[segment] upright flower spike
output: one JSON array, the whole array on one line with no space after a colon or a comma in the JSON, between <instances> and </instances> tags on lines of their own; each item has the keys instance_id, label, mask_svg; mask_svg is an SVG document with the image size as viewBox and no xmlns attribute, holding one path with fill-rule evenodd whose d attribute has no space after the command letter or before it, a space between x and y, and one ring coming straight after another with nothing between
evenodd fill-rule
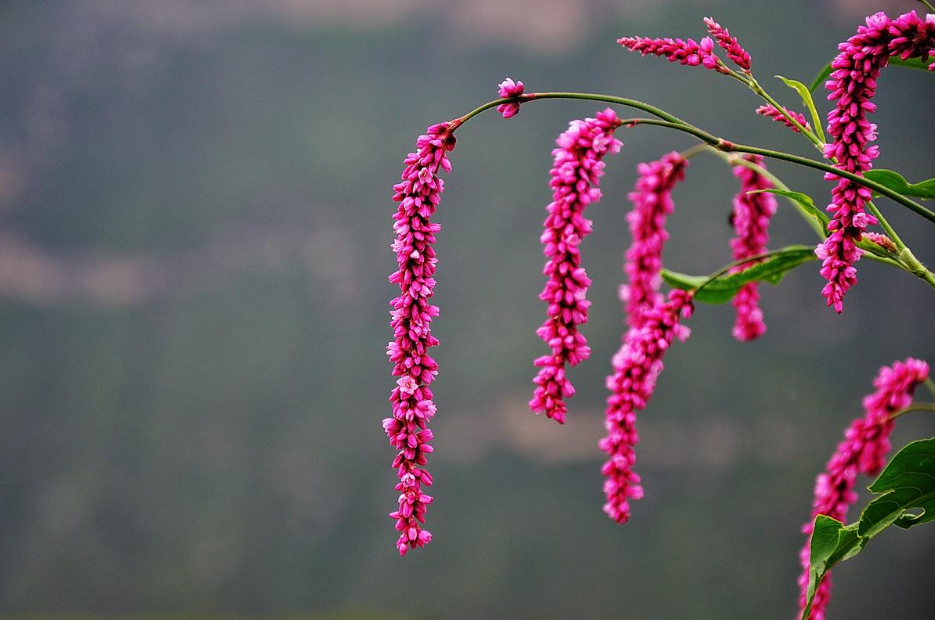
<instances>
[{"instance_id":1,"label":"upright flower spike","mask_svg":"<svg viewBox=\"0 0 935 620\"><path fill-rule=\"evenodd\" d=\"M869 146L876 138L876 125L869 122L868 116L876 107L871 100L875 94L879 75L892 56L904 58L926 58L935 47L935 15L928 15L924 21L913 11L893 20L881 12L868 17L854 36L839 45L840 53L831 64L833 71L825 86L830 91L829 100L836 100L836 108L828 114L828 130L831 140L825 147L825 156L836 159L838 168L861 175L872 168L872 162L878 155L878 146ZM837 181L828 210L833 214L827 230L832 234L816 249L816 255L824 261L820 272L828 282L821 293L839 314L843 308L843 299L848 289L857 282L855 264L863 253L857 246L866 227L877 223L876 218L865 212L864 206L871 198L871 189L829 173L825 178Z\"/></svg>"},{"instance_id":2,"label":"upright flower spike","mask_svg":"<svg viewBox=\"0 0 935 620\"><path fill-rule=\"evenodd\" d=\"M766 104L758 107L754 113L784 124L794 132L799 134L799 129L778 109L770 104ZM795 119L801 126L810 131L811 127L803 114L789 109L783 106L784 111Z\"/></svg>"},{"instance_id":3,"label":"upright flower spike","mask_svg":"<svg viewBox=\"0 0 935 620\"><path fill-rule=\"evenodd\" d=\"M398 268L388 279L399 286L400 295L391 301L391 324L394 336L387 349L394 376L399 377L390 397L393 415L383 420L383 426L391 444L398 452L393 462L399 481L395 488L400 492L397 510L389 514L400 534L396 545L400 555L431 542L431 533L423 528L426 507L433 499L422 490L432 484L432 477L424 467L427 462L426 455L432 452L432 431L426 427L436 411L430 386L437 373L437 364L428 351L439 343L430 331L431 320L438 315L438 307L430 303L435 283L434 276L437 259L433 248L440 225L429 221L439 203L445 185L438 176L439 170L450 171L451 167L447 154L455 147L454 131L457 121L430 126L416 141L416 151L407 155L401 182L395 185L393 199L400 204L393 216L396 238L391 247L396 254Z\"/></svg>"},{"instance_id":4,"label":"upright flower spike","mask_svg":"<svg viewBox=\"0 0 935 620\"><path fill-rule=\"evenodd\" d=\"M549 279L539 297L548 304L548 317L536 333L550 346L552 352L535 360L535 365L541 368L533 382L538 386L528 406L535 412L543 414L564 424L567 408L565 399L574 394L574 388L566 376L566 367L578 364L590 355L590 349L578 326L587 322L587 311L590 304L585 298L590 281L581 265L579 246L582 239L591 232L591 222L583 217L586 207L600 199L599 180L603 174L605 154L618 152L623 144L612 136L621 123L612 109L608 108L593 118L572 121L568 129L557 138L558 148L553 150L554 162L550 172L553 200L547 207L548 214L541 239L547 260L543 272Z\"/></svg>"},{"instance_id":5,"label":"upright flower spike","mask_svg":"<svg viewBox=\"0 0 935 620\"><path fill-rule=\"evenodd\" d=\"M498 93L501 98L508 98L518 96L524 94L524 85L522 81L518 81L514 82L511 78L507 78L500 83ZM518 113L520 108L520 103L516 102L511 102L498 105L496 110L506 119L510 118Z\"/></svg>"},{"instance_id":6,"label":"upright flower spike","mask_svg":"<svg viewBox=\"0 0 935 620\"><path fill-rule=\"evenodd\" d=\"M772 189L774 185L757 171L742 165L735 165L732 172L740 181L740 189L734 198L731 220L736 235L730 242L735 260L741 260L767 252L768 232L770 221L777 208L776 200L772 194L762 192L752 193L757 190ZM766 329L759 303L758 283L752 282L743 286L732 301L737 314L733 330L734 337L741 341L749 341L761 337ZM743 155L744 159L760 166L764 166L762 157L756 155ZM742 271L756 263L750 262L736 268L732 272Z\"/></svg>"},{"instance_id":7,"label":"upright flower spike","mask_svg":"<svg viewBox=\"0 0 935 620\"><path fill-rule=\"evenodd\" d=\"M703 20L709 32L718 43L721 48L725 50L726 54L731 61L747 73L749 73L751 66L751 59L749 53L741 46L736 38L731 36L728 30L719 24L713 18L707 17Z\"/></svg>"},{"instance_id":8,"label":"upright flower spike","mask_svg":"<svg viewBox=\"0 0 935 620\"><path fill-rule=\"evenodd\" d=\"M709 37L704 37L699 43L690 38L686 40L668 38L622 37L616 42L628 50L640 52L644 56L649 54L666 58L671 62L678 62L683 65L692 66L700 66L729 75L730 70L722 63L714 53L714 41Z\"/></svg>"},{"instance_id":9,"label":"upright flower spike","mask_svg":"<svg viewBox=\"0 0 935 620\"><path fill-rule=\"evenodd\" d=\"M657 379L663 368L663 357L675 339L683 341L689 336L691 330L680 324L681 318L689 318L693 312L692 293L680 290L672 290L667 301L653 307L644 313L641 326L629 329L621 348L612 360L614 372L607 379L607 388L611 393L607 400L605 423L607 434L599 443L599 448L609 456L601 470L605 480L603 487L606 498L603 511L617 523L626 523L630 517L629 499L640 499L643 495L639 474L634 473L635 455L634 448L639 439L635 426L638 411L645 409L653 393Z\"/></svg>"},{"instance_id":10,"label":"upright flower spike","mask_svg":"<svg viewBox=\"0 0 935 620\"><path fill-rule=\"evenodd\" d=\"M634 190L627 195L635 207L626 215L633 241L625 255L625 269L629 283L620 287L620 297L626 304L627 324L632 327L641 326L643 313L663 303L663 298L659 291L661 283L662 252L669 235L665 228L667 217L673 210L672 191L676 184L683 180L689 162L677 152L671 152L658 160L637 165L638 177Z\"/></svg>"},{"instance_id":11,"label":"upright flower spike","mask_svg":"<svg viewBox=\"0 0 935 620\"><path fill-rule=\"evenodd\" d=\"M928 363L910 357L905 362L895 362L892 367L882 367L873 384L877 390L863 399L864 416L855 420L846 431L844 438L829 461L824 472L817 477L811 520L803 526L803 531L808 537L800 555L803 572L799 578L800 596L800 615L805 609L809 577L810 541L814 519L818 515L825 515L846 523L848 509L858 498L854 488L857 475L875 476L882 470L891 447L889 437L894 425L892 415L911 404L914 391L929 375ZM809 620L824 620L832 586L830 572L821 583L814 597Z\"/></svg>"}]
</instances>

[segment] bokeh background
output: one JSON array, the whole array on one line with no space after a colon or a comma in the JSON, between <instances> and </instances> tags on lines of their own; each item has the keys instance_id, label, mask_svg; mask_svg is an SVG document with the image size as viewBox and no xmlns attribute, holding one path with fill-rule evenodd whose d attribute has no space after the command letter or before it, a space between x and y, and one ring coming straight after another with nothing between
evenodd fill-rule
<instances>
[{"instance_id":1,"label":"bokeh background","mask_svg":"<svg viewBox=\"0 0 935 620\"><path fill-rule=\"evenodd\" d=\"M866 260L842 316L825 309L814 264L762 291L769 332L753 345L731 340L731 307L700 307L689 342L672 350L654 400L641 418L639 465L647 492L627 527L616 526L603 516L599 454L604 378L621 333L621 256L629 241L624 217L637 163L692 144L689 138L646 127L621 133L625 150L608 162L604 201L591 211L596 230L583 247L590 276L592 358L572 373L579 390L563 429L527 411L533 358L545 350L533 332L543 317L540 234L552 142L568 121L599 109L588 101L531 103L508 123L491 111L462 128L440 213L438 362L433 544L400 560L394 548L392 451L381 430L393 381L384 354L393 266L390 195L404 156L426 124L452 118L493 97L503 76L523 79L529 90L598 90L647 100L725 137L815 155L803 139L753 114L756 98L717 74L623 52L613 41L624 34L701 37L703 16L714 15L747 45L760 78L785 104L800 105L771 75L810 80L868 11L913 9L915 2L830 1L496 0L63 0L44 2L4 0L0 7L0 617L489 618L786 619L795 614L801 525L809 514L812 485L880 365L911 355L935 360L932 291L916 280ZM836 570L832 618L931 618L935 527L883 535L859 559ZM679 189L666 262L677 270L705 274L729 260L727 214L736 183L719 159L698 156ZM894 67L884 74L878 99L882 167L898 167L912 180L933 176L935 79ZM881 205L923 261L935 263L935 238L925 222L884 201ZM812 241L808 227L783 203L775 222L772 245ZM789 184L826 204L830 186L820 175L774 164ZM901 419L893 443L935 434L935 417Z\"/></svg>"}]
</instances>

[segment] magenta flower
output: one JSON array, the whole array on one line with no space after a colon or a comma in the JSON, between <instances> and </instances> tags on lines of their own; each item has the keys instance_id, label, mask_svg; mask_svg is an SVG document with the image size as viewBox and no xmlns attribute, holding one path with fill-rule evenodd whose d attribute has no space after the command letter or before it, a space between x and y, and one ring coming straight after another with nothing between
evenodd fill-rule
<instances>
[{"instance_id":1,"label":"magenta flower","mask_svg":"<svg viewBox=\"0 0 935 620\"><path fill-rule=\"evenodd\" d=\"M749 72L751 65L751 60L750 56L740 44L736 38L731 36L728 30L713 20L713 18L705 17L704 22L707 27L709 32L714 38L722 49L724 49L729 59L746 72Z\"/></svg>"},{"instance_id":2,"label":"magenta flower","mask_svg":"<svg viewBox=\"0 0 935 620\"><path fill-rule=\"evenodd\" d=\"M817 477L811 520L803 526L803 532L810 535L800 554L803 572L798 581L800 589L800 613L804 610L807 596L810 542L814 518L818 515L826 515L842 522L846 521L848 509L858 498L854 488L857 475L875 476L883 467L891 447L889 437L894 425L892 415L911 404L914 391L929 375L928 363L909 357L905 362L895 362L892 367L882 367L873 384L877 390L863 399L864 416L855 420L845 432L845 437L829 461L824 472ZM825 609L830 599L831 577L829 572L815 593L810 620L823 620Z\"/></svg>"},{"instance_id":3,"label":"magenta flower","mask_svg":"<svg viewBox=\"0 0 935 620\"><path fill-rule=\"evenodd\" d=\"M429 385L437 373L437 364L427 351L439 343L430 333L430 325L439 308L428 302L433 295L436 259L433 245L440 225L429 221L439 203L444 184L438 176L439 170L450 171L451 167L447 154L455 145L454 131L458 123L454 121L431 126L416 141L416 151L407 155L401 183L394 185L394 199L399 205L393 217L396 238L392 246L397 258L398 268L388 279L399 286L400 295L392 300L391 323L395 339L388 344L387 353L393 366L393 375L399 378L391 394L393 416L383 420L383 426L391 444L398 452L393 462L400 482L395 487L399 492L398 509L390 514L400 535L396 545L401 556L409 550L431 542L431 533L422 527L426 507L433 499L421 490L432 485L432 477L426 469L426 455L432 452L432 431L426 427L436 411Z\"/></svg>"},{"instance_id":4,"label":"magenta flower","mask_svg":"<svg viewBox=\"0 0 935 620\"><path fill-rule=\"evenodd\" d=\"M622 46L632 51L638 51L644 56L650 54L666 58L671 62L678 62L683 65L694 66L702 65L706 68L714 70L728 75L729 71L714 53L714 41L709 37L704 37L699 43L690 38L686 40L666 38L624 37L616 41Z\"/></svg>"},{"instance_id":5,"label":"magenta flower","mask_svg":"<svg viewBox=\"0 0 935 620\"><path fill-rule=\"evenodd\" d=\"M625 270L630 284L621 286L620 293L621 300L626 302L627 324L632 327L638 327L642 322L642 314L663 302L663 296L658 292L661 284L662 252L669 235L665 229L667 216L673 212L672 189L683 180L688 161L677 152L672 152L651 163L640 163L637 169L639 174L634 190L627 195L635 207L626 215L633 241L625 256Z\"/></svg>"},{"instance_id":6,"label":"magenta flower","mask_svg":"<svg viewBox=\"0 0 935 620\"><path fill-rule=\"evenodd\" d=\"M840 53L832 63L833 72L825 86L831 93L828 98L838 102L828 117L828 131L832 139L825 149L825 156L836 159L838 168L860 175L872 168L872 162L878 155L878 147L868 145L876 139L876 126L866 118L876 107L871 101L876 92L877 78L892 56L899 56L904 59L928 56L935 47L935 15L922 20L912 11L892 20L881 12L868 17L865 25L859 27L857 33L839 46ZM831 234L816 250L816 255L823 260L821 274L828 282L821 293L839 314L843 307L843 298L849 288L856 283L856 263L863 253L857 246L866 227L877 223L876 218L865 212L864 206L871 198L871 190L829 173L825 178L838 181L832 193L832 204L827 208L833 215L828 227Z\"/></svg>"},{"instance_id":7,"label":"magenta flower","mask_svg":"<svg viewBox=\"0 0 935 620\"><path fill-rule=\"evenodd\" d=\"M690 317L693 311L692 293L674 289L668 296L668 301L655 306L643 313L642 326L629 328L621 348L612 360L614 373L607 378L607 387L611 393L607 400L605 427L608 433L599 443L599 448L610 456L602 468L606 501L602 510L617 523L625 523L630 517L629 499L640 499L643 495L639 474L634 473L635 453L634 448L639 439L635 426L638 411L645 409L653 393L657 379L663 368L663 357L675 338L684 341L691 331L680 323L680 319Z\"/></svg>"},{"instance_id":8,"label":"magenta flower","mask_svg":"<svg viewBox=\"0 0 935 620\"><path fill-rule=\"evenodd\" d=\"M507 78L499 84L499 89L498 93L501 98L507 98L521 96L524 92L524 85L522 81L518 81L514 82L511 78ZM497 110L506 119L510 118L519 112L520 106L520 102L511 102L498 105Z\"/></svg>"},{"instance_id":9,"label":"magenta flower","mask_svg":"<svg viewBox=\"0 0 935 620\"><path fill-rule=\"evenodd\" d=\"M740 191L734 196L731 220L736 236L730 241L735 261L766 253L769 237L768 231L771 218L776 213L777 205L774 196L768 193L749 193L754 191L773 188L773 184L758 172L741 165L733 166L733 173L740 181ZM732 334L737 340L748 341L761 337L766 330L762 311L759 307L758 283L752 282L743 286L732 301L737 314ZM764 165L761 157L757 155L743 155L744 159L760 166ZM731 271L737 272L752 266L756 262L747 262Z\"/></svg>"},{"instance_id":10,"label":"magenta flower","mask_svg":"<svg viewBox=\"0 0 935 620\"><path fill-rule=\"evenodd\" d=\"M784 124L798 134L800 130L778 109L771 105L767 104L758 107L755 112L759 115L763 116ZM782 108L804 128L809 131L812 129L803 114L796 112L785 107Z\"/></svg>"},{"instance_id":11,"label":"magenta flower","mask_svg":"<svg viewBox=\"0 0 935 620\"><path fill-rule=\"evenodd\" d=\"M548 214L541 239L547 259L543 272L549 279L539 298L548 303L548 317L536 333L551 347L551 354L535 359L535 365L541 368L534 381L537 386L529 405L532 410L564 424L567 408L565 399L574 394L574 388L566 376L566 366L574 366L590 356L590 348L577 326L587 322L587 312L590 302L586 300L586 291L591 282L582 266L578 247L583 238L591 232L591 222L583 217L586 207L600 199L599 180L603 174L605 154L618 152L623 144L612 136L620 123L613 109L609 108L592 118L572 121L568 129L557 138L558 148L553 150L554 162L550 171L553 200L547 207Z\"/></svg>"}]
</instances>

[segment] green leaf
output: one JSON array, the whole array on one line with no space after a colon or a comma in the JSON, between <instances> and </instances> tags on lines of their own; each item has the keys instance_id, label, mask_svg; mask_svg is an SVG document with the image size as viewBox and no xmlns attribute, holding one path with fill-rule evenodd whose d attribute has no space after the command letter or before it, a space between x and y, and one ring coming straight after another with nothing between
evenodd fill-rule
<instances>
[{"instance_id":1,"label":"green leaf","mask_svg":"<svg viewBox=\"0 0 935 620\"><path fill-rule=\"evenodd\" d=\"M919 197L925 199L935 199L935 179L930 179L914 184L909 182L900 174L894 171L886 169L874 169L863 173L865 177L905 196Z\"/></svg>"},{"instance_id":2,"label":"green leaf","mask_svg":"<svg viewBox=\"0 0 935 620\"><path fill-rule=\"evenodd\" d=\"M815 521L810 546L810 556L809 579L806 595L806 606L803 612L802 620L806 620L810 613L814 596L821 582L827 575L833 565L854 556L861 551L866 541L858 536L856 524L848 526L826 515L818 515Z\"/></svg>"},{"instance_id":3,"label":"green leaf","mask_svg":"<svg viewBox=\"0 0 935 620\"><path fill-rule=\"evenodd\" d=\"M830 63L827 63L811 82L808 88L810 93L814 93L817 88L825 83L833 71Z\"/></svg>"},{"instance_id":4,"label":"green leaf","mask_svg":"<svg viewBox=\"0 0 935 620\"><path fill-rule=\"evenodd\" d=\"M862 514L859 523L859 534L863 537L872 537L891 524L899 522L901 526L906 527L935 520L935 438L911 442L896 454L877 479L869 488L872 492L881 494L868 505ZM920 509L921 513L916 515L906 514L909 509Z\"/></svg>"},{"instance_id":5,"label":"green leaf","mask_svg":"<svg viewBox=\"0 0 935 620\"><path fill-rule=\"evenodd\" d=\"M796 91L799 95L803 103L809 110L812 120L812 129L816 136L823 142L825 142L825 138L822 127L822 120L818 113L812 97L809 87L798 81L789 79L777 74L776 77L783 81L789 87Z\"/></svg>"},{"instance_id":6,"label":"green leaf","mask_svg":"<svg viewBox=\"0 0 935 620\"><path fill-rule=\"evenodd\" d=\"M806 605L800 620L807 620L810 615L814 597L823 579L829 574L832 567L837 563L855 556L862 550L868 539L859 537L856 524L848 526L832 518L822 515L818 515L815 520L810 549L810 555L809 578L806 593Z\"/></svg>"},{"instance_id":7,"label":"green leaf","mask_svg":"<svg viewBox=\"0 0 935 620\"><path fill-rule=\"evenodd\" d=\"M822 230L825 230L830 220L828 215L816 206L812 198L806 194L789 190L773 189L764 189L760 190L753 190L747 193L769 193L782 196L786 198L804 214L815 219L821 224Z\"/></svg>"},{"instance_id":8,"label":"green leaf","mask_svg":"<svg viewBox=\"0 0 935 620\"><path fill-rule=\"evenodd\" d=\"M739 272L722 276L710 282L707 276L693 276L671 271L667 269L662 269L662 279L671 286L684 290L696 290L695 299L701 303L714 304L728 303L746 283L762 281L777 285L789 271L805 263L816 259L813 247L796 245L783 248L767 259Z\"/></svg>"},{"instance_id":9,"label":"green leaf","mask_svg":"<svg viewBox=\"0 0 935 620\"><path fill-rule=\"evenodd\" d=\"M896 454L869 488L871 492L880 494L867 505L857 523L846 526L830 517L819 515L815 520L810 549L809 585L807 592L807 606L802 618L807 618L815 592L822 580L835 564L849 559L861 552L869 540L893 524L905 528L935 520L935 437L911 442ZM914 509L919 510L915 514L907 512Z\"/></svg>"},{"instance_id":10,"label":"green leaf","mask_svg":"<svg viewBox=\"0 0 935 620\"><path fill-rule=\"evenodd\" d=\"M928 65L920 58L912 58L904 60L898 56L890 57L889 63L893 65L929 72Z\"/></svg>"}]
</instances>

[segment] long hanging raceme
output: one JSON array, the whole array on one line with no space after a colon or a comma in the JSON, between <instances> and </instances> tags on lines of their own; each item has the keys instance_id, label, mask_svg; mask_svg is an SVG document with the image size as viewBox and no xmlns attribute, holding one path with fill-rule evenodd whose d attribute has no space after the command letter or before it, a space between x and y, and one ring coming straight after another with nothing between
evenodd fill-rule
<instances>
[{"instance_id":1,"label":"long hanging raceme","mask_svg":"<svg viewBox=\"0 0 935 620\"><path fill-rule=\"evenodd\" d=\"M397 510L390 514L400 534L396 547L403 556L409 549L422 546L431 541L431 533L423 528L426 507L433 499L422 490L432 484L432 476L424 467L427 463L426 455L432 452L432 431L426 427L436 412L430 385L437 373L437 365L428 350L439 342L430 332L431 319L438 315L438 308L430 303L435 283L434 276L437 261L433 245L441 225L429 221L439 203L445 185L438 175L439 169L449 171L451 167L447 155L455 146L454 122L432 125L417 139L416 151L407 155L401 183L394 185L394 200L400 204L393 217L396 236L392 248L396 254L398 268L388 279L399 286L400 295L392 300L391 323L395 337L386 348L398 383L391 393L393 416L383 420L384 430L398 452L393 462L399 479L396 489L400 492Z\"/></svg>"},{"instance_id":2,"label":"long hanging raceme","mask_svg":"<svg viewBox=\"0 0 935 620\"><path fill-rule=\"evenodd\" d=\"M574 121L557 139L558 148L553 150L554 162L550 172L553 200L547 207L548 214L541 239L547 259L543 272L549 279L539 298L548 304L548 317L536 333L549 345L552 353L535 359L535 365L541 368L534 381L537 386L529 405L534 412L542 413L560 423L564 423L567 410L565 400L574 394L574 389L566 374L566 368L577 364L590 356L590 349L578 326L587 322L587 311L590 303L586 298L587 289L591 282L581 264L579 245L584 237L591 232L591 222L583 216L585 208L601 199L599 181L604 172L603 156L618 152L623 144L612 136L620 124L614 111L609 108L592 118Z\"/></svg>"}]
</instances>

